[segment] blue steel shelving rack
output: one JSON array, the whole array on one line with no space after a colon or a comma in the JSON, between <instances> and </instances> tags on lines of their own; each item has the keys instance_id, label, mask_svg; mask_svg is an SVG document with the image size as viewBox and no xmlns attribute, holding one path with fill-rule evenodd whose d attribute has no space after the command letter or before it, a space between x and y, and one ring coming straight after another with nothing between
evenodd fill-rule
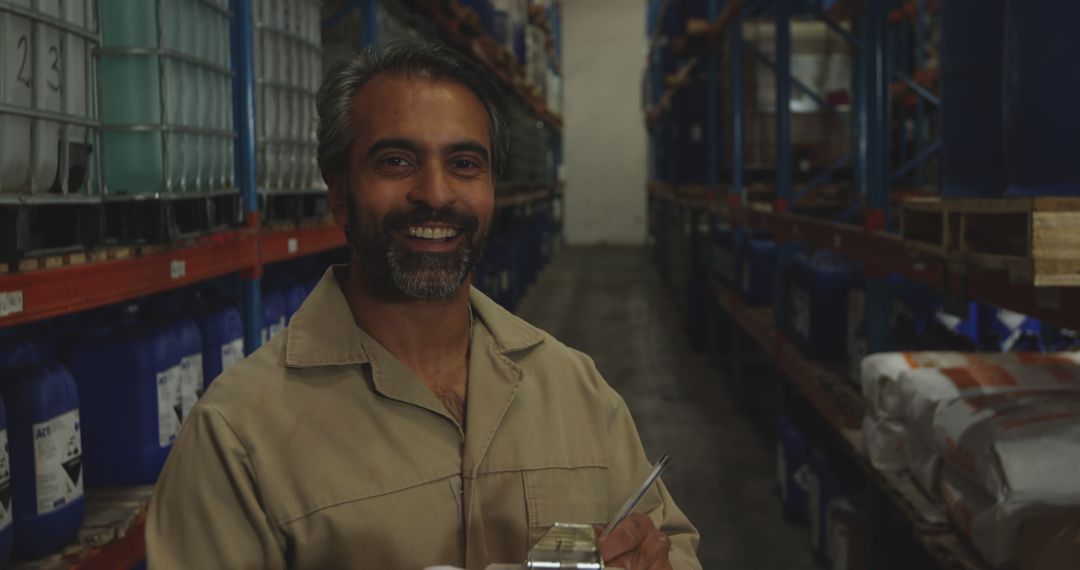
<instances>
[{"instance_id":1,"label":"blue steel shelving rack","mask_svg":"<svg viewBox=\"0 0 1080 570\"><path fill-rule=\"evenodd\" d=\"M945 260L911 253L896 236L887 233L892 185L908 177L916 187L926 183L925 162L941 150L941 142L927 137L928 110L941 107L938 97L890 59L890 2L854 2L853 29L849 30L828 15L832 3L819 0L730 0L719 14L716 0L709 0L710 36L705 49L690 60L681 71L707 64L709 88L706 135L710 159L706 198L685 194L667 184L650 184L650 197L690 215L725 217L734 226L771 231L779 242L798 240L820 248L833 249L865 263L867 352L887 350L890 313L888 272L897 272L960 297L975 298L1069 326L1080 323L1080 293L1066 289L1036 291L1035 287L1008 282L1007 277L968 267L965 275L951 272ZM735 293L712 281L715 303L730 316L730 374L737 405L747 410L748 387L743 358L744 336L752 337L777 363L779 397L782 403L789 385L797 388L841 437L853 427L854 415L824 390L824 384L846 385L840 374L802 357L779 331L791 308L778 301L770 313L743 306ZM743 156L743 54L747 49L776 75L776 198L767 211L749 207ZM851 113L840 111L791 75L790 19L795 15L814 17L849 44L854 56ZM853 151L796 190L792 182L790 97L793 88L801 91L852 128ZM865 496L868 568L887 568L890 556L889 514L898 510L914 521L918 514L897 497L897 484L863 463L867 482ZM839 220L816 219L789 213L803 195L850 163L855 186L855 200ZM646 101L654 161L663 143L658 134L666 125L665 108L670 102L671 89L660 96L657 47L666 42L660 33L666 1L655 0L649 5L651 46L648 77L653 97ZM906 143L890 149L890 125L895 109L890 95L894 84L916 93L913 150L909 154ZM917 536L940 565L961 568L984 568L982 562L952 534L944 532L934 536ZM731 84L730 101L732 149L719 149L719 135L716 57L721 45L729 45ZM770 58L743 41L741 25L745 17L769 16L776 26L774 58ZM914 22L900 22L901 35L914 32L916 40L914 67L921 70L927 56L924 44L927 0L913 0ZM719 200L717 165L721 156L731 156L729 199ZM714 348L716 323L712 311L708 312L710 347ZM863 216L860 224L839 223L860 210ZM859 407L860 397L848 386L845 394ZM856 457L860 450L847 446ZM892 169L893 157L900 165Z\"/></svg>"}]
</instances>

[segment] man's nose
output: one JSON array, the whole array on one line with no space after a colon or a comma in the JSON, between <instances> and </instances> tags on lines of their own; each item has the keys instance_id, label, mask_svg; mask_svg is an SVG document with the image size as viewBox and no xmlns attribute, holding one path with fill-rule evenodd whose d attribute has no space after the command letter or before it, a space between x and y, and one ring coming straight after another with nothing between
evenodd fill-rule
<instances>
[{"instance_id":1,"label":"man's nose","mask_svg":"<svg viewBox=\"0 0 1080 570\"><path fill-rule=\"evenodd\" d=\"M410 203L417 204L422 203L437 211L456 202L457 196L452 186L452 181L441 167L434 165L424 167L416 179L416 183L410 190L407 198Z\"/></svg>"}]
</instances>

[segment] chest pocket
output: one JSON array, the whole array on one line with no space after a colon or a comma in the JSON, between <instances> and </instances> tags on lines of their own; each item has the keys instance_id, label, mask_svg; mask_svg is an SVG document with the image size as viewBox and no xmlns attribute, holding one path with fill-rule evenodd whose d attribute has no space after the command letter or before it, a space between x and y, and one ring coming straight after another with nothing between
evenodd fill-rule
<instances>
[{"instance_id":1,"label":"chest pocket","mask_svg":"<svg viewBox=\"0 0 1080 570\"><path fill-rule=\"evenodd\" d=\"M607 502L607 468L602 466L590 466L571 468L552 468L532 470L523 473L529 531L529 545L533 544L556 522L590 524L606 524L609 516Z\"/></svg>"}]
</instances>

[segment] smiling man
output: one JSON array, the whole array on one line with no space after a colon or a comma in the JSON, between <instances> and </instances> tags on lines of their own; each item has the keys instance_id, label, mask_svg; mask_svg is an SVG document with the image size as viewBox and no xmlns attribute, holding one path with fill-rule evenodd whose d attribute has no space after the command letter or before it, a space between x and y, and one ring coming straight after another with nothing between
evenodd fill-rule
<instances>
[{"instance_id":1,"label":"smiling man","mask_svg":"<svg viewBox=\"0 0 1080 570\"><path fill-rule=\"evenodd\" d=\"M508 313L469 284L469 275L483 249L493 217L495 176L506 157L508 142L500 86L478 66L445 47L407 42L358 55L329 73L319 94L319 165L330 190L334 218L344 226L351 256L349 265L331 268L281 334L215 381L186 422L157 486L146 525L150 568L339 568L416 569L445 563L480 570L492 562L522 562L529 547L555 522L606 524L651 469L624 401L601 378L589 358ZM600 543L606 562L632 570L701 568L695 556L698 535L659 482L631 515Z\"/></svg>"}]
</instances>

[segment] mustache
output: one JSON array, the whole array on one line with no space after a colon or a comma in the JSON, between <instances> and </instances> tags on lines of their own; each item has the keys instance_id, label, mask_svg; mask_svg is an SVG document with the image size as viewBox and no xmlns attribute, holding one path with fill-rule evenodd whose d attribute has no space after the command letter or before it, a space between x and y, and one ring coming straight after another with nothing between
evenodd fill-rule
<instances>
[{"instance_id":1,"label":"mustache","mask_svg":"<svg viewBox=\"0 0 1080 570\"><path fill-rule=\"evenodd\" d=\"M388 233L395 233L408 226L431 222L446 223L470 233L475 232L479 225L479 220L474 216L451 207L442 208L437 210L425 205L419 205L409 210L390 212L383 217L383 228Z\"/></svg>"}]
</instances>

